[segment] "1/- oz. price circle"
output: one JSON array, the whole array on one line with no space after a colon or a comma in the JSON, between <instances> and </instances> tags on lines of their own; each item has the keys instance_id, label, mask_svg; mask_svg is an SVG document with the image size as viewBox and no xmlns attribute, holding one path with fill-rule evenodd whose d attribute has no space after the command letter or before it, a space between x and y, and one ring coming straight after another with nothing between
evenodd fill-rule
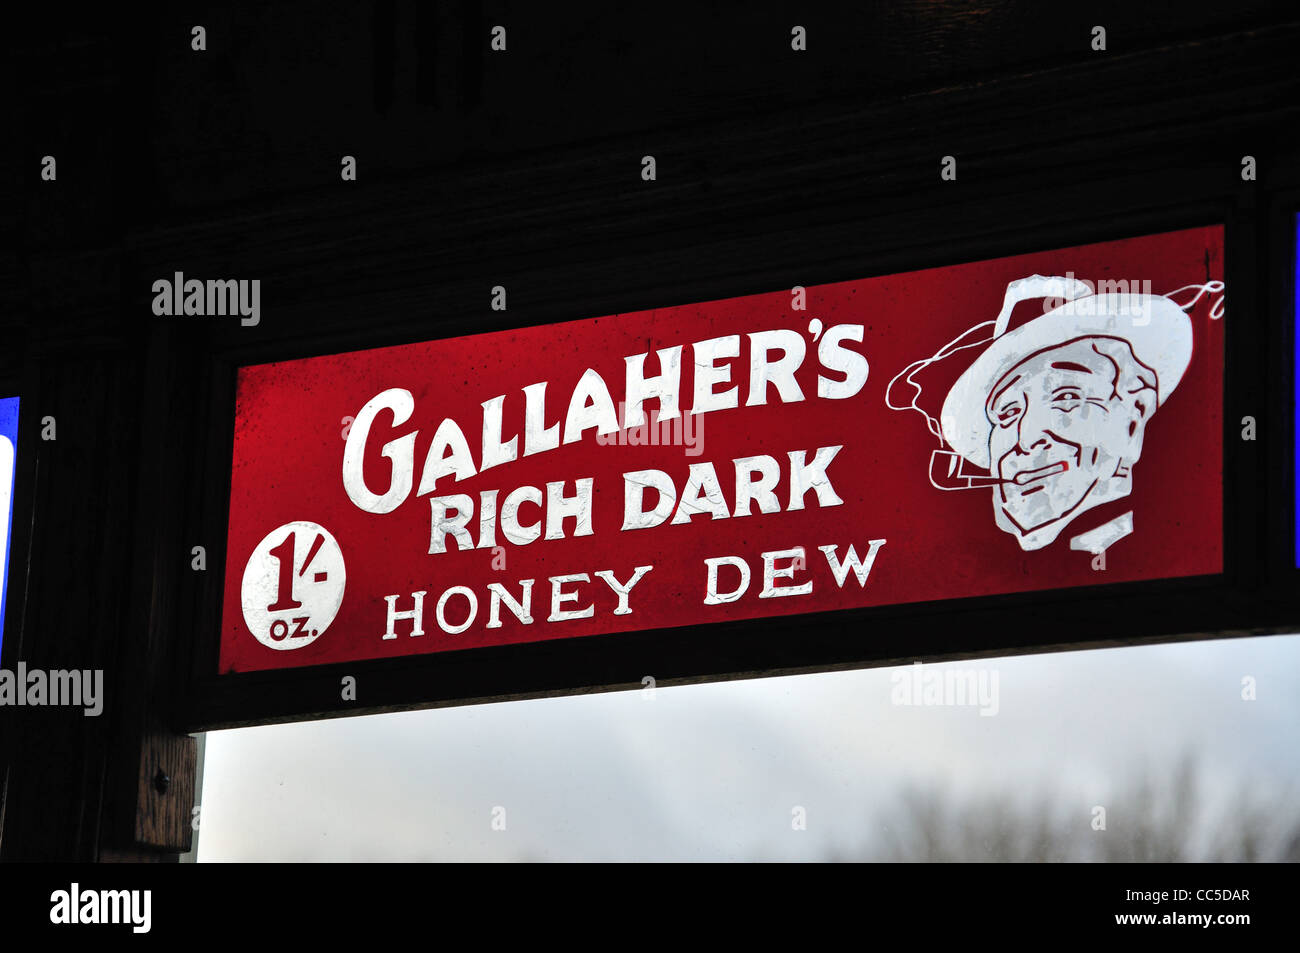
<instances>
[{"instance_id":1,"label":"1/- oz. price circle","mask_svg":"<svg viewBox=\"0 0 1300 953\"><path fill-rule=\"evenodd\" d=\"M346 579L344 560L338 543L328 531L314 522L294 521L272 530L255 548L245 567L241 590L243 617L252 635L265 646L278 651L305 647L322 635L335 618L342 601Z\"/></svg>"}]
</instances>

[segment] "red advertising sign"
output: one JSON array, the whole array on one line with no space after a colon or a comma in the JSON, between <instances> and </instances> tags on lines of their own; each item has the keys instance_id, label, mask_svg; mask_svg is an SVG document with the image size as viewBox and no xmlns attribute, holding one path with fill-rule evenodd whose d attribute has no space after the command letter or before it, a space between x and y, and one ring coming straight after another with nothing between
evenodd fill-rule
<instances>
[{"instance_id":1,"label":"red advertising sign","mask_svg":"<svg viewBox=\"0 0 1300 953\"><path fill-rule=\"evenodd\" d=\"M219 668L222 673L286 668L802 613L1219 573L1223 570L1223 231L1215 226L948 267L542 326L241 368L238 372L232 482Z\"/></svg>"}]
</instances>

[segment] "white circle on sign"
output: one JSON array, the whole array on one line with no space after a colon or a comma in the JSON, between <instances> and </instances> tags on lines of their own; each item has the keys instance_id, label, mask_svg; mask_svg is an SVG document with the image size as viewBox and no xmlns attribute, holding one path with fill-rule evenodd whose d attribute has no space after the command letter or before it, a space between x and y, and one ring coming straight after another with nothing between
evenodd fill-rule
<instances>
[{"instance_id":1,"label":"white circle on sign","mask_svg":"<svg viewBox=\"0 0 1300 953\"><path fill-rule=\"evenodd\" d=\"M245 567L241 589L242 614L249 630L263 645L276 650L290 650L304 647L317 639L334 620L342 601L346 577L343 557L337 541L326 529L311 521L294 521L274 529L255 548Z\"/></svg>"}]
</instances>

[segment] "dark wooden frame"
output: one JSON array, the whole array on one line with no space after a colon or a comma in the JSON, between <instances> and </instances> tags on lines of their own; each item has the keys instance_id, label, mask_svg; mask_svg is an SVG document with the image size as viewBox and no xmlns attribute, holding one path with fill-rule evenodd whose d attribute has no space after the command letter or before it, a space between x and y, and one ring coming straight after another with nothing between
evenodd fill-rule
<instances>
[{"instance_id":1,"label":"dark wooden frame","mask_svg":"<svg viewBox=\"0 0 1300 953\"><path fill-rule=\"evenodd\" d=\"M181 572L163 587L175 601L161 621L178 650L175 728L190 730L638 686L647 674L660 685L938 659L1290 630L1300 625L1291 560L1291 495L1290 319L1275 295L1291 282L1277 219L1300 188L1299 85L1290 66L1300 24L1281 24L967 84L899 100L846 96L813 105L731 117L719 125L662 129L652 140L620 138L450 170L448 184L436 173L346 192L332 185L270 214L219 219L136 239L131 250L135 309L146 308L148 280L175 270L264 277L266 314L259 328L159 320L159 353L182 370L187 387L159 386L187 464L175 473L186 485L170 538L185 537L175 565L184 566L190 544L207 547L207 572ZM1146 234L1206 223L1225 224L1230 307L1225 382L1225 571L1220 577L1129 584L623 634L269 673L215 676L236 366L701 301ZM509 285L511 311L488 311L488 289ZM660 181L639 181L640 155L658 155ZM263 241L258 254L246 253L230 240L243 229ZM1260 181L1241 181L1241 155L1257 154ZM958 156L958 181L939 181L939 159ZM362 221L373 239L358 251L346 219ZM344 674L359 680L355 705L339 699ZM1258 440L1240 441L1240 419L1257 417ZM1010 611L1023 622L1015 636L1002 624Z\"/></svg>"},{"instance_id":2,"label":"dark wooden frame","mask_svg":"<svg viewBox=\"0 0 1300 953\"><path fill-rule=\"evenodd\" d=\"M1092 586L1075 590L997 596L682 627L251 674L215 675L223 547L209 546L212 567L193 617L204 621L196 634L192 688L182 721L189 729L210 728L639 687L647 674L662 686L740 677L823 671L935 659L969 658L1286 630L1300 620L1300 604L1278 582L1276 553L1288 545L1292 534L1275 532L1271 520L1260 524L1256 502L1241 490L1278 471L1271 463L1261 467L1257 452L1279 447L1280 416L1257 412L1261 435L1253 445L1240 440L1240 418L1248 408L1266 406L1265 386L1251 370L1262 366L1266 342L1277 335L1257 333L1248 320L1257 292L1249 276L1257 240L1254 222L1241 222L1228 203L1199 202L1130 217L1122 225L1100 216L1037 232L1032 242L996 241L981 246L987 258L1224 221L1229 301L1225 378L1225 572L1220 576ZM213 358L207 472L228 474L233 421L233 381L236 366L304 356L302 347L277 345L233 349ZM798 270L793 262L783 275L754 274L716 285L716 298L881 273L820 272L813 262ZM220 541L228 512L214 496L205 515L205 540ZM941 253L919 254L898 271L969 260ZM438 337L483 331L481 321L452 321ZM355 705L339 701L341 678L355 676L359 689ZM676 303L666 287L663 300L637 300L626 311ZM355 347L396 343L356 337ZM306 353L329 353L341 343L331 341ZM1014 629L1005 626L1007 613L1015 613L1020 624ZM567 317L584 317L577 300Z\"/></svg>"},{"instance_id":3,"label":"dark wooden frame","mask_svg":"<svg viewBox=\"0 0 1300 953\"><path fill-rule=\"evenodd\" d=\"M183 599L193 653L179 726L197 729L635 687L649 674L661 685L896 663L1287 631L1300 625L1291 548L1291 494L1290 318L1276 296L1290 281L1277 218L1300 182L1287 61L1300 29L1286 25L1241 36L1163 48L1140 66L1119 56L1100 68L1074 66L939 92L901 105L859 104L850 97L802 111L798 119L736 120L706 144L701 130L674 130L657 140L662 182L637 182L640 143L612 142L591 151L554 156L517 186L522 212L499 226L465 202L459 228L414 225L396 206L446 198L435 186L408 182L377 205L376 217L405 225L421 248L483 247L482 262L461 255L454 277L436 264L443 318L423 321L407 307L385 322L359 301L351 324L332 305L310 340L293 314L283 335L222 330L210 338L198 411L207 436L199 452L210 489L192 515L192 534L207 546L211 568ZM264 673L216 676L216 653L236 366L701 301L1114 239L1209 223L1224 223L1229 296L1224 412L1224 571L1223 575L695 626ZM592 198L558 202L540 232L553 240L571 229L609 233L588 259L578 260L507 229L538 225L523 194L535 184L544 195L575 174L592 177ZM1240 161L1264 135L1259 182L1242 182ZM503 316L487 311L488 288L508 284L513 310ZM937 168L943 153L959 157L958 182L940 183ZM488 167L460 178L471 192L507 170ZM620 213L633 216L655 240L609 223ZM357 703L339 701L343 675L358 679ZM893 130L905 116L904 135L870 141L862 129ZM1257 419L1258 440L1241 441L1241 417ZM1243 98L1253 103L1248 115L1233 107ZM1080 140L1073 127L1101 132ZM1128 88L1140 76L1142 97ZM1062 109L1077 121L1062 127Z\"/></svg>"},{"instance_id":4,"label":"dark wooden frame","mask_svg":"<svg viewBox=\"0 0 1300 953\"><path fill-rule=\"evenodd\" d=\"M1266 225L1269 237L1267 265L1267 308L1271 348L1267 365L1269 378L1268 406L1278 410L1279 445L1271 447L1266 466L1266 482L1269 498L1280 501L1278 511L1286 516L1284 530L1269 535L1268 563L1277 567L1277 583L1295 592L1300 592L1300 556L1297 552L1296 528L1300 495L1300 476L1297 472L1296 448L1299 406L1296 401L1296 340L1298 315L1296 305L1296 267L1300 252L1297 242L1297 223L1300 219L1300 187L1279 190L1268 210Z\"/></svg>"}]
</instances>

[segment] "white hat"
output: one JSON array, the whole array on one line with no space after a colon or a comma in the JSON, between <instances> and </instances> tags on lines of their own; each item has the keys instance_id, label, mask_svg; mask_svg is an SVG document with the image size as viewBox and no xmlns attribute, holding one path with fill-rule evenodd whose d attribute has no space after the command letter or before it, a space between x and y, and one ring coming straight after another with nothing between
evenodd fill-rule
<instances>
[{"instance_id":1,"label":"white hat","mask_svg":"<svg viewBox=\"0 0 1300 953\"><path fill-rule=\"evenodd\" d=\"M1073 279L1034 276L1009 284L1003 309L996 322L992 342L953 384L944 403L941 418L942 435L951 448L974 465L989 469L989 439L992 427L986 413L986 402L994 386L1014 367L1038 351L1089 336L1108 336L1128 341L1136 358L1156 372L1157 407L1162 406L1181 380L1191 358L1193 343L1191 321L1176 302L1162 295L1115 293L1091 294L1088 285ZM1074 298L1010 331L1005 330L1013 307L1021 300L1048 295Z\"/></svg>"}]
</instances>

